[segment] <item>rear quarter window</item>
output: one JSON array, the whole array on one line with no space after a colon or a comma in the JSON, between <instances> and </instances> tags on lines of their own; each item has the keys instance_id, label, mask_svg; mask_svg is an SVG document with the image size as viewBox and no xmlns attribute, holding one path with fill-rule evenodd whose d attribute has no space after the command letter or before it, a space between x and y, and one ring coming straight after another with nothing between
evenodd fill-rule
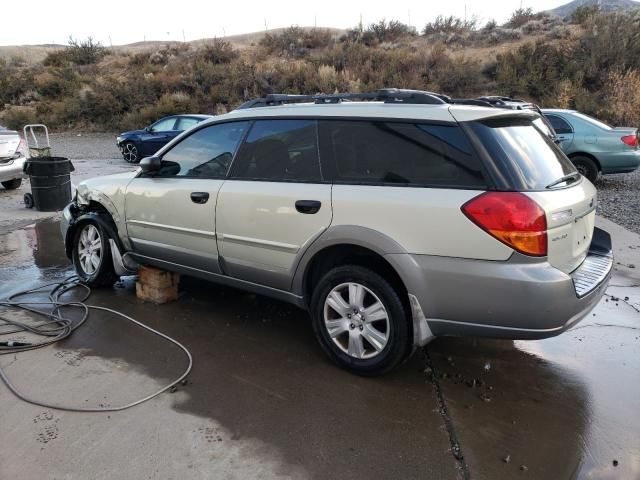
<instances>
[{"instance_id":1,"label":"rear quarter window","mask_svg":"<svg viewBox=\"0 0 640 480\"><path fill-rule=\"evenodd\" d=\"M559 148L544 134L535 126L531 118L503 117L496 119L490 119L468 123L471 130L491 158L494 168L495 183L502 189L522 191L544 190L549 185L563 176L576 172L575 168L571 162Z\"/></svg>"},{"instance_id":2,"label":"rear quarter window","mask_svg":"<svg viewBox=\"0 0 640 480\"><path fill-rule=\"evenodd\" d=\"M449 125L377 121L341 120L320 120L321 160L326 178L337 183L384 185L397 186L428 186L462 188L485 188L486 184L480 165L464 132L456 125Z\"/></svg>"}]
</instances>

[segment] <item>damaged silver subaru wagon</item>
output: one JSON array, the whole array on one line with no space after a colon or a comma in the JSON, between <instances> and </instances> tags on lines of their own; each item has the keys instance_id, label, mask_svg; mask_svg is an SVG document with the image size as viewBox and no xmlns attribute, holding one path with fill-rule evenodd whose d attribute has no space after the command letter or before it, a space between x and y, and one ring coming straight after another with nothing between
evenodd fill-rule
<instances>
[{"instance_id":1,"label":"damaged silver subaru wagon","mask_svg":"<svg viewBox=\"0 0 640 480\"><path fill-rule=\"evenodd\" d=\"M118 276L130 273L141 263L275 297L309 310L316 338L335 363L358 374L373 375L389 370L407 358L413 350L437 336L462 335L534 340L559 334L583 319L600 300L609 278L613 261L609 234L595 227L596 190L537 126L538 113L453 104L434 93L389 89L367 94L305 96L273 95L247 103L233 112L207 120L180 135L153 156L142 160L138 171L87 180L79 184L76 197L64 212L63 232L67 251L80 277L90 285L111 285Z\"/></svg>"}]
</instances>

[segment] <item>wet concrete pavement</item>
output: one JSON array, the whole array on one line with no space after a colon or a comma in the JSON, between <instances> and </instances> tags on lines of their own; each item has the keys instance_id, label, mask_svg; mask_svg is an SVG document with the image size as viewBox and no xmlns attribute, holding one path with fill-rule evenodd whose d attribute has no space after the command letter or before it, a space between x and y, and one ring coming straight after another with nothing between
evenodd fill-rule
<instances>
[{"instance_id":1,"label":"wet concrete pavement","mask_svg":"<svg viewBox=\"0 0 640 480\"><path fill-rule=\"evenodd\" d=\"M183 277L180 301L158 307L136 299L131 278L110 289L95 290L89 302L123 311L184 343L194 355L194 367L187 384L137 407L118 413L71 413L35 407L20 401L0 384L0 406L3 427L0 432L0 478L405 478L640 478L640 288L640 237L604 220L598 221L613 234L618 266L606 299L575 329L553 339L516 342L481 339L439 338L390 375L371 380L352 376L330 365L316 344L305 312L266 298ZM176 348L118 318L93 312L89 321L64 342L37 351L0 357L0 364L20 388L32 396L73 405L121 404L149 393L184 370L185 359ZM0 235L0 295L63 277L71 272L53 221L46 221Z\"/></svg>"}]
</instances>

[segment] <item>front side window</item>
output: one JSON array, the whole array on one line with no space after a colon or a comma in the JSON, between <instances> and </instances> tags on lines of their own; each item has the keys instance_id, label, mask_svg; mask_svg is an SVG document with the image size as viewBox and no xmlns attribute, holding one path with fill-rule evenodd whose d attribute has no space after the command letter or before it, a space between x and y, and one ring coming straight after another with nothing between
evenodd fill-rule
<instances>
[{"instance_id":1,"label":"front side window","mask_svg":"<svg viewBox=\"0 0 640 480\"><path fill-rule=\"evenodd\" d=\"M175 117L169 117L171 118L166 118L159 121L152 125L152 131L157 132L169 131L173 130L175 125L176 121Z\"/></svg>"},{"instance_id":2,"label":"front side window","mask_svg":"<svg viewBox=\"0 0 640 480\"><path fill-rule=\"evenodd\" d=\"M338 183L357 183L408 186L446 186L472 188L486 186L479 163L472 152L472 148L464 132L456 125L401 123L374 121L338 121L329 120L320 122L322 145L323 169L325 164L325 151L327 161L326 170L329 177Z\"/></svg>"},{"instance_id":3,"label":"front side window","mask_svg":"<svg viewBox=\"0 0 640 480\"><path fill-rule=\"evenodd\" d=\"M554 115L547 115L546 117L549 121L557 134L569 134L573 132L571 126L563 119L558 116Z\"/></svg>"},{"instance_id":4,"label":"front side window","mask_svg":"<svg viewBox=\"0 0 640 480\"><path fill-rule=\"evenodd\" d=\"M252 180L281 181L317 182L321 180L318 152L316 122L312 120L257 120L253 125L244 143L240 149L231 174L232 178Z\"/></svg>"},{"instance_id":5,"label":"front side window","mask_svg":"<svg viewBox=\"0 0 640 480\"><path fill-rule=\"evenodd\" d=\"M155 176L175 176L209 178L224 178L229 170L234 154L248 126L248 122L231 122L206 127L196 131L175 145L163 155L161 169Z\"/></svg>"}]
</instances>

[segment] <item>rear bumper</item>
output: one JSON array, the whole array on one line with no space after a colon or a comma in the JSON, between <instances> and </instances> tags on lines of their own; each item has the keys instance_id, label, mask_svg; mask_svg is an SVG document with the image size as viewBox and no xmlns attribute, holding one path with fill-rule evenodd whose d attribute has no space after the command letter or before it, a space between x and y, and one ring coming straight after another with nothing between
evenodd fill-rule
<instances>
[{"instance_id":1,"label":"rear bumper","mask_svg":"<svg viewBox=\"0 0 640 480\"><path fill-rule=\"evenodd\" d=\"M0 181L7 181L20 178L24 178L26 176L23 172L24 165L26 161L26 157L18 157L18 158L4 162L0 163Z\"/></svg>"},{"instance_id":2,"label":"rear bumper","mask_svg":"<svg viewBox=\"0 0 640 480\"><path fill-rule=\"evenodd\" d=\"M640 150L632 150L630 149L626 151L607 153L600 154L599 159L601 164L602 174L627 173L635 171L640 165Z\"/></svg>"},{"instance_id":3,"label":"rear bumper","mask_svg":"<svg viewBox=\"0 0 640 480\"><path fill-rule=\"evenodd\" d=\"M500 262L417 255L387 255L388 260L401 272L410 295L416 296L432 335L479 336L515 339L537 339L557 335L570 328L587 315L599 302L607 286L611 273L613 261L610 236L598 228L585 263L569 276L546 262L515 253L507 262ZM600 260L596 272L592 260Z\"/></svg>"}]
</instances>

